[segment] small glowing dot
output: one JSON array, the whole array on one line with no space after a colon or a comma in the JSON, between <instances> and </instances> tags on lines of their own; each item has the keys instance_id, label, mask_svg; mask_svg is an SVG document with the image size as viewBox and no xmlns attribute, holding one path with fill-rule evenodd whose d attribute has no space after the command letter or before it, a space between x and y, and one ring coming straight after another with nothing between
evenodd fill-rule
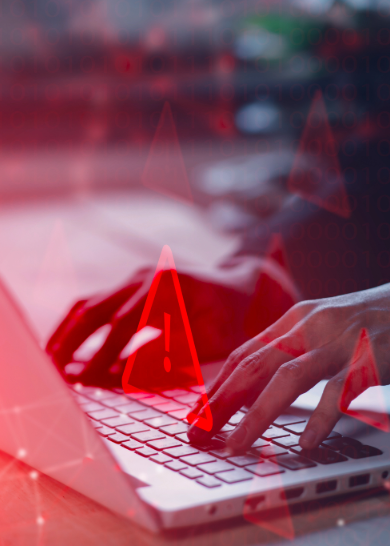
<instances>
[{"instance_id":1,"label":"small glowing dot","mask_svg":"<svg viewBox=\"0 0 390 546\"><path fill-rule=\"evenodd\" d=\"M27 455L27 451L23 448L20 448L17 453L17 457L19 458L23 458Z\"/></svg>"},{"instance_id":2,"label":"small glowing dot","mask_svg":"<svg viewBox=\"0 0 390 546\"><path fill-rule=\"evenodd\" d=\"M345 524L345 520L341 518L340 517L337 521L337 526L340 527L344 526Z\"/></svg>"},{"instance_id":3,"label":"small glowing dot","mask_svg":"<svg viewBox=\"0 0 390 546\"><path fill-rule=\"evenodd\" d=\"M95 395L98 397L101 397L102 395L102 391L98 389L95 391Z\"/></svg>"},{"instance_id":4,"label":"small glowing dot","mask_svg":"<svg viewBox=\"0 0 390 546\"><path fill-rule=\"evenodd\" d=\"M82 384L80 383L76 383L74 387L76 391L80 392L82 389Z\"/></svg>"},{"instance_id":5,"label":"small glowing dot","mask_svg":"<svg viewBox=\"0 0 390 546\"><path fill-rule=\"evenodd\" d=\"M44 518L42 516L38 516L36 522L39 525L43 525L45 522Z\"/></svg>"},{"instance_id":6,"label":"small glowing dot","mask_svg":"<svg viewBox=\"0 0 390 546\"><path fill-rule=\"evenodd\" d=\"M32 470L34 471L31 471L29 475L30 475L30 478L34 480L38 479L39 474L38 473L36 470Z\"/></svg>"}]
</instances>

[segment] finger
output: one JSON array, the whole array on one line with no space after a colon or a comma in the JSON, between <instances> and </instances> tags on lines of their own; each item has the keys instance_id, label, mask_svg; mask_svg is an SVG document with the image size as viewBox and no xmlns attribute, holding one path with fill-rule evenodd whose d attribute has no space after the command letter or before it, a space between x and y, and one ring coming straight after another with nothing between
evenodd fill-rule
<instances>
[{"instance_id":1,"label":"finger","mask_svg":"<svg viewBox=\"0 0 390 546\"><path fill-rule=\"evenodd\" d=\"M233 452L249 449L255 440L260 437L279 415L287 408L303 393L311 388L326 375L328 369L327 365L329 358L337 358L337 346L333 347L323 347L302 355L281 365L277 370L244 418L232 433L227 440L227 447Z\"/></svg>"},{"instance_id":2,"label":"finger","mask_svg":"<svg viewBox=\"0 0 390 546\"><path fill-rule=\"evenodd\" d=\"M85 384L95 384L96 381L103 382L105 378L109 378L109 370L114 363L137 329L145 302L146 297L150 287L150 283L148 279L143 285L121 308L116 314L112 322L112 328L103 345L92 358L84 370L79 376L79 380Z\"/></svg>"},{"instance_id":3,"label":"finger","mask_svg":"<svg viewBox=\"0 0 390 546\"><path fill-rule=\"evenodd\" d=\"M129 296L141 285L138 283L125 288L109 296L101 295L75 305L56 331L53 335L48 345L47 350L57 364L62 368L71 361L74 352L83 342L99 328L105 324L110 323L112 315Z\"/></svg>"},{"instance_id":4,"label":"finger","mask_svg":"<svg viewBox=\"0 0 390 546\"><path fill-rule=\"evenodd\" d=\"M255 392L259 394L269 381L279 366L292 359L291 353L294 346L294 337L283 336L255 353L250 355L242 361L209 401L210 408L213 416L213 427L212 431L208 433L194 426L189 429L188 434L193 441L199 442L206 441L221 428L238 409L243 406L246 400ZM281 351L281 346L285 349Z\"/></svg>"},{"instance_id":5,"label":"finger","mask_svg":"<svg viewBox=\"0 0 390 546\"><path fill-rule=\"evenodd\" d=\"M302 306L298 304L291 309L277 321L262 332L247 342L231 353L223 367L214 381L207 391L208 400L210 400L239 364L245 358L281 337L287 334L292 328L296 327L299 321L307 314L307 309L303 310ZM191 413L197 414L201 409L203 405L201 397L191 410ZM303 348L299 349L303 352Z\"/></svg>"}]
</instances>

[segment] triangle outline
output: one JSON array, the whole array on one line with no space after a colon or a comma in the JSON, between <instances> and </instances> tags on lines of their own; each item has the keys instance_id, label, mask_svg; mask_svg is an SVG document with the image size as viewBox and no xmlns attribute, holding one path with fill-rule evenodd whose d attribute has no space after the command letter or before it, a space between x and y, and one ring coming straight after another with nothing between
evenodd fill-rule
<instances>
[{"instance_id":1,"label":"triangle outline","mask_svg":"<svg viewBox=\"0 0 390 546\"><path fill-rule=\"evenodd\" d=\"M183 323L198 384L201 388L202 392L201 394L205 416L195 414L191 412L186 416L189 423L194 424L207 432L211 431L213 424L213 419L204 384L203 378L189 321L172 252L168 245L164 245L158 263L146 300L137 329L137 333L146 326L163 272L169 270L171 273L176 295L178 300L181 316ZM129 384L129 381L138 350L129 356L122 377L122 387L125 393L136 392L141 390Z\"/></svg>"},{"instance_id":2,"label":"triangle outline","mask_svg":"<svg viewBox=\"0 0 390 546\"><path fill-rule=\"evenodd\" d=\"M380 414L363 410L350 409L344 401L349 388L350 378L354 368L355 363L360 359L365 352L368 353L368 357L371 365L371 369L376 383L369 386L381 386L375 358L373 352L369 335L366 328L362 328L349 365L349 372L345 379L343 389L340 396L339 403L339 407L341 412L354 418L362 422L385 432L390 432L390 420L388 415L382 389L378 394L381 399L382 407L385 409Z\"/></svg>"},{"instance_id":3,"label":"triangle outline","mask_svg":"<svg viewBox=\"0 0 390 546\"><path fill-rule=\"evenodd\" d=\"M298 147L288 179L287 187L290 192L310 202L327 211L347 219L351 216L351 209L349 199L344 185L340 167L334 135L329 124L326 108L323 97L322 91L318 90L315 94L312 102ZM327 197L323 198L314 194L310 194L304 189L299 181L295 180L296 172L299 172L299 166L301 159L306 152L306 147L310 130L314 128L311 125L311 120L317 113L320 118L320 124L322 127L322 133L326 135L322 142L325 143L332 149L333 167L336 171L338 181L337 195L341 199L341 203L334 205Z\"/></svg>"}]
</instances>

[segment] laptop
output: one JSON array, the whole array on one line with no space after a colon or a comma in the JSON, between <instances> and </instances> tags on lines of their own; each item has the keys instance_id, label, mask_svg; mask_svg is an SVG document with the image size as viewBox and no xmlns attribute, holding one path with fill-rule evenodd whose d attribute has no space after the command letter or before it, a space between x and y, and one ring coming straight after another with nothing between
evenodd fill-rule
<instances>
[{"instance_id":1,"label":"laptop","mask_svg":"<svg viewBox=\"0 0 390 546\"><path fill-rule=\"evenodd\" d=\"M0 449L43 473L76 490L118 514L155 533L165 530L197 525L244 515L248 519L265 509L367 489L384 485L390 472L389 443L386 433L347 415L341 419L327 441L318 449L303 453L297 444L311 411L295 405L278 418L247 452L231 458L224 448L224 440L245 414L245 408L237 412L208 446L194 446L187 441L185 416L198 394L197 387L170 390L160 394L142 392L126 395L118 389L112 391L79 385L68 387L46 354L39 346L29 326L4 286L0 287ZM206 384L211 379L219 366L204 366L203 371Z\"/></svg>"}]
</instances>

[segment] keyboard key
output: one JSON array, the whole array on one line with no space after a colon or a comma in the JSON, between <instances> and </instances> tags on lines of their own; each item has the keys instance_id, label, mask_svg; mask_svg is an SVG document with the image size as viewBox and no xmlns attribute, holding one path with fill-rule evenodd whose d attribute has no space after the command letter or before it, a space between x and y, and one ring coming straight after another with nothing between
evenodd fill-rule
<instances>
[{"instance_id":1,"label":"keyboard key","mask_svg":"<svg viewBox=\"0 0 390 546\"><path fill-rule=\"evenodd\" d=\"M129 399L127 397L119 395L115 395L115 396L105 399L102 403L107 407L111 407L113 408L125 405L130 403Z\"/></svg>"},{"instance_id":2,"label":"keyboard key","mask_svg":"<svg viewBox=\"0 0 390 546\"><path fill-rule=\"evenodd\" d=\"M222 472L232 471L235 470L235 467L227 462L222 460L217 460L219 461L212 462L205 464L199 465L198 468L203 472L212 475Z\"/></svg>"},{"instance_id":3,"label":"keyboard key","mask_svg":"<svg viewBox=\"0 0 390 546\"><path fill-rule=\"evenodd\" d=\"M175 458L179 458L198 453L200 451L188 445L184 445L184 446L173 448L166 450L164 450L164 453Z\"/></svg>"},{"instance_id":4,"label":"keyboard key","mask_svg":"<svg viewBox=\"0 0 390 546\"><path fill-rule=\"evenodd\" d=\"M179 434L187 432L189 425L185 423L176 423L178 424L160 427L161 431L168 435L175 436Z\"/></svg>"},{"instance_id":5,"label":"keyboard key","mask_svg":"<svg viewBox=\"0 0 390 546\"><path fill-rule=\"evenodd\" d=\"M186 409L186 410L188 414L188 408L184 405L177 402L173 400L166 400L166 403L162 404L158 406L158 410L163 413L167 414L173 411Z\"/></svg>"},{"instance_id":6,"label":"keyboard key","mask_svg":"<svg viewBox=\"0 0 390 546\"><path fill-rule=\"evenodd\" d=\"M150 426L154 428L158 428L169 425L178 423L176 420L171 417L167 415L161 415L159 416L151 419L147 419L145 422Z\"/></svg>"},{"instance_id":7,"label":"keyboard key","mask_svg":"<svg viewBox=\"0 0 390 546\"><path fill-rule=\"evenodd\" d=\"M176 389L172 390L164 391L162 394L167 397L170 398L172 398L176 396L179 396L188 394L188 391L181 389Z\"/></svg>"},{"instance_id":8,"label":"keyboard key","mask_svg":"<svg viewBox=\"0 0 390 546\"><path fill-rule=\"evenodd\" d=\"M226 439L230 436L231 432L221 432L216 435L216 438L223 440L221 441L226 441Z\"/></svg>"},{"instance_id":9,"label":"keyboard key","mask_svg":"<svg viewBox=\"0 0 390 546\"><path fill-rule=\"evenodd\" d=\"M289 435L286 431L280 428L274 427L272 426L262 434L261 437L262 438L266 440L272 440L278 438L284 437Z\"/></svg>"},{"instance_id":10,"label":"keyboard key","mask_svg":"<svg viewBox=\"0 0 390 546\"><path fill-rule=\"evenodd\" d=\"M137 453L146 458L147 458L153 455L156 455L157 453L155 450L149 447L144 446L144 447L137 449L136 452Z\"/></svg>"},{"instance_id":11,"label":"keyboard key","mask_svg":"<svg viewBox=\"0 0 390 546\"><path fill-rule=\"evenodd\" d=\"M189 441L187 433L183 433L175 436L177 439L184 443L188 444L190 443L190 439Z\"/></svg>"},{"instance_id":12,"label":"keyboard key","mask_svg":"<svg viewBox=\"0 0 390 546\"><path fill-rule=\"evenodd\" d=\"M344 456L346 456L353 459L360 459L365 458L365 457L364 453L360 450L360 448L350 445L346 445L340 450L340 454Z\"/></svg>"},{"instance_id":13,"label":"keyboard key","mask_svg":"<svg viewBox=\"0 0 390 546\"><path fill-rule=\"evenodd\" d=\"M267 461L259 464L255 464L245 467L246 470L261 477L266 477L272 475L283 473L286 471L279 467L274 463Z\"/></svg>"},{"instance_id":14,"label":"keyboard key","mask_svg":"<svg viewBox=\"0 0 390 546\"><path fill-rule=\"evenodd\" d=\"M243 467L248 465L257 463L259 461L259 457L258 456L250 455L244 454L246 455L242 455L231 457L227 460L236 466Z\"/></svg>"},{"instance_id":15,"label":"keyboard key","mask_svg":"<svg viewBox=\"0 0 390 546\"><path fill-rule=\"evenodd\" d=\"M282 447L289 448L298 445L300 437L296 435L291 434L288 436L284 437L273 440L273 443L277 445Z\"/></svg>"},{"instance_id":16,"label":"keyboard key","mask_svg":"<svg viewBox=\"0 0 390 546\"><path fill-rule=\"evenodd\" d=\"M146 443L147 442L159 439L161 439L165 438L165 435L158 430L152 429L149 430L144 432L134 433L132 433L131 436L138 441Z\"/></svg>"},{"instance_id":17,"label":"keyboard key","mask_svg":"<svg viewBox=\"0 0 390 546\"><path fill-rule=\"evenodd\" d=\"M305 429L307 422L305 421L299 423L285 426L282 428L288 432L298 435L301 435Z\"/></svg>"},{"instance_id":18,"label":"keyboard key","mask_svg":"<svg viewBox=\"0 0 390 546\"><path fill-rule=\"evenodd\" d=\"M239 424L244 417L245 417L245 413L239 411L230 418L228 422L231 425L235 425Z\"/></svg>"},{"instance_id":19,"label":"keyboard key","mask_svg":"<svg viewBox=\"0 0 390 546\"><path fill-rule=\"evenodd\" d=\"M284 454L288 452L285 448L279 447L281 446L270 445L270 446L262 448L257 448L252 451L263 458L268 458L270 457Z\"/></svg>"},{"instance_id":20,"label":"keyboard key","mask_svg":"<svg viewBox=\"0 0 390 546\"><path fill-rule=\"evenodd\" d=\"M88 398L82 395L75 393L74 391L70 391L76 401L79 405L90 403L91 403L91 400Z\"/></svg>"},{"instance_id":21,"label":"keyboard key","mask_svg":"<svg viewBox=\"0 0 390 546\"><path fill-rule=\"evenodd\" d=\"M181 457L180 460L186 464L192 466L196 466L202 464L211 462L216 461L216 458L210 454L206 453L197 453L197 454Z\"/></svg>"},{"instance_id":22,"label":"keyboard key","mask_svg":"<svg viewBox=\"0 0 390 546\"><path fill-rule=\"evenodd\" d=\"M163 465L170 469L174 471L179 471L183 470L187 468L187 465L178 460L175 460Z\"/></svg>"},{"instance_id":23,"label":"keyboard key","mask_svg":"<svg viewBox=\"0 0 390 546\"><path fill-rule=\"evenodd\" d=\"M219 459L226 459L231 456L231 452L229 451L225 448L223 448L219 449L210 451L210 454L213 455Z\"/></svg>"},{"instance_id":24,"label":"keyboard key","mask_svg":"<svg viewBox=\"0 0 390 546\"><path fill-rule=\"evenodd\" d=\"M239 470L238 468L231 471L223 472L217 475L218 478L226 483L232 484L253 479L253 477L250 473L245 470L240 468Z\"/></svg>"},{"instance_id":25,"label":"keyboard key","mask_svg":"<svg viewBox=\"0 0 390 546\"><path fill-rule=\"evenodd\" d=\"M300 447L301 446L297 446L290 449L292 452L300 454L303 456L321 464L335 464L335 463L347 461L348 459L339 453L327 448L320 446L316 448L309 450L305 450Z\"/></svg>"},{"instance_id":26,"label":"keyboard key","mask_svg":"<svg viewBox=\"0 0 390 546\"><path fill-rule=\"evenodd\" d=\"M98 389L93 389L92 387L91 391L88 391L88 397L96 401L101 401L105 400L109 398L116 398L117 395L111 391Z\"/></svg>"},{"instance_id":27,"label":"keyboard key","mask_svg":"<svg viewBox=\"0 0 390 546\"><path fill-rule=\"evenodd\" d=\"M82 410L86 413L102 410L104 409L104 406L97 402L92 402L87 400L87 403L79 404Z\"/></svg>"},{"instance_id":28,"label":"keyboard key","mask_svg":"<svg viewBox=\"0 0 390 546\"><path fill-rule=\"evenodd\" d=\"M182 443L174 438L170 437L165 437L165 438L147 442L147 445L159 451L170 448L182 446Z\"/></svg>"},{"instance_id":29,"label":"keyboard key","mask_svg":"<svg viewBox=\"0 0 390 546\"><path fill-rule=\"evenodd\" d=\"M131 393L127 393L127 395L130 399L137 400L142 400L146 398L151 398L149 397L154 396L150 393L144 392L135 392Z\"/></svg>"},{"instance_id":30,"label":"keyboard key","mask_svg":"<svg viewBox=\"0 0 390 546\"><path fill-rule=\"evenodd\" d=\"M132 418L126 415L123 414L117 415L118 416L107 419L103 419L101 422L106 425L115 428L119 426L130 424L134 424L135 422L136 421Z\"/></svg>"},{"instance_id":31,"label":"keyboard key","mask_svg":"<svg viewBox=\"0 0 390 546\"><path fill-rule=\"evenodd\" d=\"M315 467L316 465L314 462L302 456L292 453L281 455L277 457L270 459L271 462L276 462L276 464L294 471L306 468Z\"/></svg>"},{"instance_id":32,"label":"keyboard key","mask_svg":"<svg viewBox=\"0 0 390 546\"><path fill-rule=\"evenodd\" d=\"M133 402L129 401L129 403L122 405L118 407L118 411L125 414L140 412L146 410L145 406L144 406L137 402Z\"/></svg>"},{"instance_id":33,"label":"keyboard key","mask_svg":"<svg viewBox=\"0 0 390 546\"><path fill-rule=\"evenodd\" d=\"M173 417L179 420L185 420L189 412L190 411L188 407L184 407L186 408L174 411L169 411L168 414Z\"/></svg>"},{"instance_id":34,"label":"keyboard key","mask_svg":"<svg viewBox=\"0 0 390 546\"><path fill-rule=\"evenodd\" d=\"M191 479L195 479L198 478L203 477L203 474L196 468L186 468L188 469L181 470L179 473Z\"/></svg>"},{"instance_id":35,"label":"keyboard key","mask_svg":"<svg viewBox=\"0 0 390 546\"><path fill-rule=\"evenodd\" d=\"M134 416L138 421L144 421L148 419L157 418L155 417L160 417L161 414L157 411L151 408L144 408L144 410L135 413L129 412L130 416Z\"/></svg>"},{"instance_id":36,"label":"keyboard key","mask_svg":"<svg viewBox=\"0 0 390 546\"><path fill-rule=\"evenodd\" d=\"M362 445L360 441L348 437L344 437L340 436L340 437L333 438L325 440L325 441L321 443L326 447L328 447L336 451L340 451L346 446L352 446L358 448L360 448Z\"/></svg>"},{"instance_id":37,"label":"keyboard key","mask_svg":"<svg viewBox=\"0 0 390 546\"><path fill-rule=\"evenodd\" d=\"M109 427L105 426L102 426L96 429L99 435L106 437L115 433L113 429Z\"/></svg>"},{"instance_id":38,"label":"keyboard key","mask_svg":"<svg viewBox=\"0 0 390 546\"><path fill-rule=\"evenodd\" d=\"M136 433L145 432L151 430L148 426L143 423L131 423L133 424L128 424L116 427L116 430L124 434L129 435Z\"/></svg>"},{"instance_id":39,"label":"keyboard key","mask_svg":"<svg viewBox=\"0 0 390 546\"><path fill-rule=\"evenodd\" d=\"M286 427L284 426L300 423L306 423L307 419L303 418L294 415L282 414L284 415L280 415L277 419L276 418L273 424L279 427Z\"/></svg>"},{"instance_id":40,"label":"keyboard key","mask_svg":"<svg viewBox=\"0 0 390 546\"><path fill-rule=\"evenodd\" d=\"M185 405L192 406L199 400L199 395L195 393L188 393L188 394L177 396L174 397L175 400L180 403Z\"/></svg>"},{"instance_id":41,"label":"keyboard key","mask_svg":"<svg viewBox=\"0 0 390 546\"><path fill-rule=\"evenodd\" d=\"M214 488L222 485L220 482L211 476L203 476L203 477L196 480L196 482L208 488Z\"/></svg>"},{"instance_id":42,"label":"keyboard key","mask_svg":"<svg viewBox=\"0 0 390 546\"><path fill-rule=\"evenodd\" d=\"M251 449L265 447L270 445L270 442L261 438L259 438L252 444Z\"/></svg>"},{"instance_id":43,"label":"keyboard key","mask_svg":"<svg viewBox=\"0 0 390 546\"><path fill-rule=\"evenodd\" d=\"M360 447L360 451L364 456L365 457L369 457L381 455L384 453L381 450L372 446L367 445L363 445Z\"/></svg>"},{"instance_id":44,"label":"keyboard key","mask_svg":"<svg viewBox=\"0 0 390 546\"><path fill-rule=\"evenodd\" d=\"M118 412L112 409L108 408L105 408L107 409L91 412L87 412L88 416L95 420L102 421L102 420L118 416Z\"/></svg>"},{"instance_id":45,"label":"keyboard key","mask_svg":"<svg viewBox=\"0 0 390 546\"><path fill-rule=\"evenodd\" d=\"M93 419L89 419L89 423L92 424L90 425L96 429L100 428L104 428L104 426L101 422L92 420ZM112 431L111 432L112 434Z\"/></svg>"},{"instance_id":46,"label":"keyboard key","mask_svg":"<svg viewBox=\"0 0 390 546\"><path fill-rule=\"evenodd\" d=\"M139 448L143 447L143 444L135 440L131 439L130 440L128 439L127 441L121 444L121 446L126 448L130 450L135 450Z\"/></svg>"},{"instance_id":47,"label":"keyboard key","mask_svg":"<svg viewBox=\"0 0 390 546\"><path fill-rule=\"evenodd\" d=\"M221 428L220 433L228 432L232 432L235 428L235 426L228 424L226 424Z\"/></svg>"},{"instance_id":48,"label":"keyboard key","mask_svg":"<svg viewBox=\"0 0 390 546\"><path fill-rule=\"evenodd\" d=\"M152 456L151 459L153 461L159 464L164 464L168 462L172 461L172 458L162 453L157 453L157 454Z\"/></svg>"},{"instance_id":49,"label":"keyboard key","mask_svg":"<svg viewBox=\"0 0 390 546\"><path fill-rule=\"evenodd\" d=\"M341 436L341 434L333 430L328 436L327 439L329 439L339 437Z\"/></svg>"},{"instance_id":50,"label":"keyboard key","mask_svg":"<svg viewBox=\"0 0 390 546\"><path fill-rule=\"evenodd\" d=\"M128 440L128 437L118 432L115 432L115 433L107 437L107 439L113 442L118 443L124 442Z\"/></svg>"},{"instance_id":51,"label":"keyboard key","mask_svg":"<svg viewBox=\"0 0 390 546\"><path fill-rule=\"evenodd\" d=\"M154 394L149 397L142 400L142 403L148 406L152 407L157 406L160 404L166 403L167 401L167 399L159 395Z\"/></svg>"}]
</instances>

